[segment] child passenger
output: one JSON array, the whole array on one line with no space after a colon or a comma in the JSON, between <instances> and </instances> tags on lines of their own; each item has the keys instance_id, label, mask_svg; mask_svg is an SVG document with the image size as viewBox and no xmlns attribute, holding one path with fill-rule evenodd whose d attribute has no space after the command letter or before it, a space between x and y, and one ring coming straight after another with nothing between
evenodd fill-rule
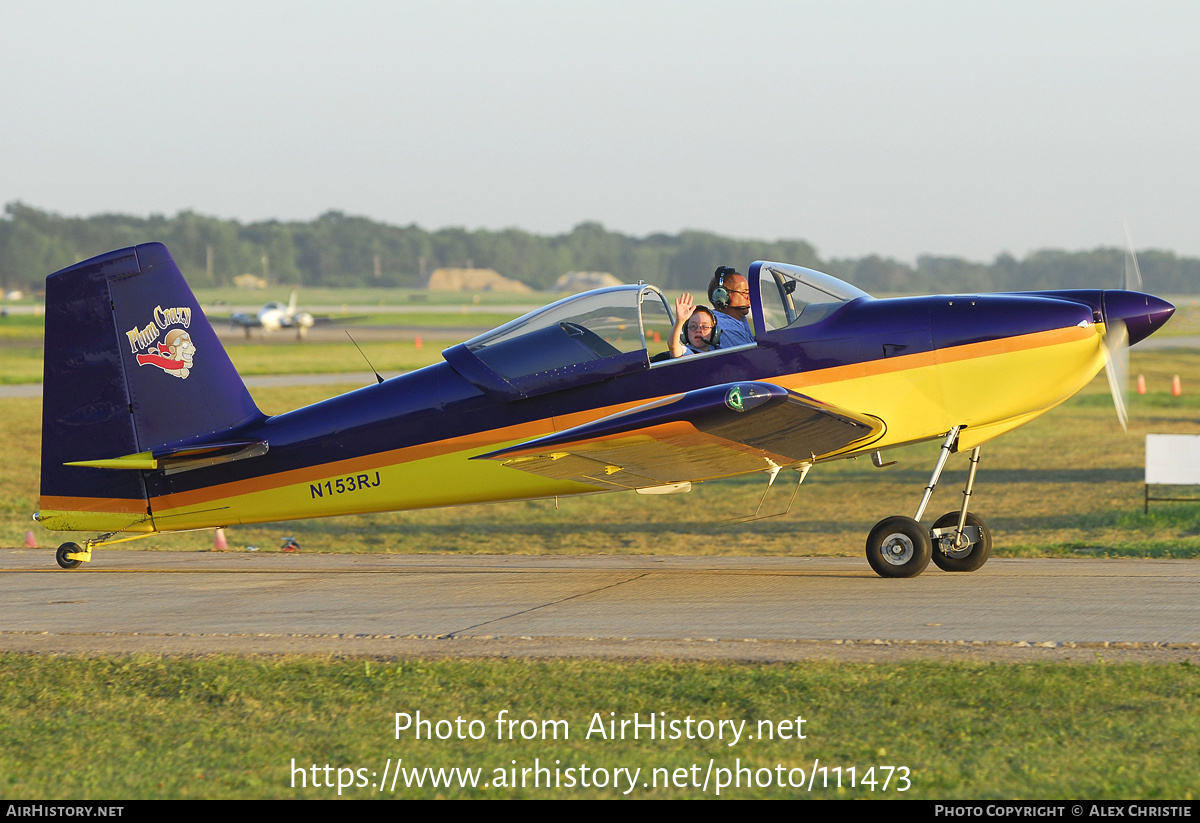
<instances>
[{"instance_id":1,"label":"child passenger","mask_svg":"<svg viewBox=\"0 0 1200 823\"><path fill-rule=\"evenodd\" d=\"M672 357L681 357L691 354L713 350L718 342L715 337L719 332L714 314L707 306L696 306L690 293L685 292L675 301L676 319L668 341Z\"/></svg>"}]
</instances>

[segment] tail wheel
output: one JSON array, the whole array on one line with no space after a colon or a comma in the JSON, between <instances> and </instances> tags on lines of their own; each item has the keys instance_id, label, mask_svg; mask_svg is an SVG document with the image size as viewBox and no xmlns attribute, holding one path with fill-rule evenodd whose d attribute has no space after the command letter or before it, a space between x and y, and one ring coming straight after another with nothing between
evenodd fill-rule
<instances>
[{"instance_id":1,"label":"tail wheel","mask_svg":"<svg viewBox=\"0 0 1200 823\"><path fill-rule=\"evenodd\" d=\"M956 532L960 513L956 511L947 513L936 521L930 534L933 546L932 560L942 570L956 572L970 572L979 569L990 558L991 544L990 531L981 519L970 513L966 515L963 533L956 546Z\"/></svg>"},{"instance_id":2,"label":"tail wheel","mask_svg":"<svg viewBox=\"0 0 1200 823\"><path fill-rule=\"evenodd\" d=\"M81 560L69 558L68 555L84 551L79 545L74 543L69 542L63 544L57 549L56 556L56 560L62 569L71 569L80 565Z\"/></svg>"},{"instance_id":3,"label":"tail wheel","mask_svg":"<svg viewBox=\"0 0 1200 823\"><path fill-rule=\"evenodd\" d=\"M880 521L871 531L866 544L867 559L873 570L882 577L901 578L917 576L926 568L931 558L932 546L928 532L914 519L903 516L893 516Z\"/></svg>"}]
</instances>

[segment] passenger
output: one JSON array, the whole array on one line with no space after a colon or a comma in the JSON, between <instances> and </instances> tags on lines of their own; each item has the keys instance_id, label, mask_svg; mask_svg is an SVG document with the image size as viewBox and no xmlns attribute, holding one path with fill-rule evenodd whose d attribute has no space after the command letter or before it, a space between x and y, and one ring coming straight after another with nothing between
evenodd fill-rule
<instances>
[{"instance_id":1,"label":"passenger","mask_svg":"<svg viewBox=\"0 0 1200 823\"><path fill-rule=\"evenodd\" d=\"M720 338L714 313L706 307L694 305L692 296L685 292L675 302L676 320L668 338L668 345L672 357L680 357L685 355L713 350Z\"/></svg>"},{"instance_id":2,"label":"passenger","mask_svg":"<svg viewBox=\"0 0 1200 823\"><path fill-rule=\"evenodd\" d=\"M708 298L716 310L715 317L720 335L720 341L716 348L728 348L755 342L748 320L750 309L750 302L748 282L746 278L731 267L718 267L709 283Z\"/></svg>"}]
</instances>

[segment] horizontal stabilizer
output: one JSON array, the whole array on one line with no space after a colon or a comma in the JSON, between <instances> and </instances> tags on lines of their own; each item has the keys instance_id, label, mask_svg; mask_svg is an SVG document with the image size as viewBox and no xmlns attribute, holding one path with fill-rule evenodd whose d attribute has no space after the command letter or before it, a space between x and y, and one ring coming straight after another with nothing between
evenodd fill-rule
<instances>
[{"instance_id":1,"label":"horizontal stabilizer","mask_svg":"<svg viewBox=\"0 0 1200 823\"><path fill-rule=\"evenodd\" d=\"M501 461L506 466L550 478L574 481L604 488L646 488L751 473L815 460L872 438L884 429L881 421L836 408L769 383L744 382L699 389L475 458Z\"/></svg>"},{"instance_id":2,"label":"horizontal stabilizer","mask_svg":"<svg viewBox=\"0 0 1200 823\"><path fill-rule=\"evenodd\" d=\"M151 470L162 469L167 475L211 465L260 456L267 453L268 445L265 441L253 440L210 444L170 450L148 451L115 458L68 462L63 465L125 470Z\"/></svg>"}]
</instances>

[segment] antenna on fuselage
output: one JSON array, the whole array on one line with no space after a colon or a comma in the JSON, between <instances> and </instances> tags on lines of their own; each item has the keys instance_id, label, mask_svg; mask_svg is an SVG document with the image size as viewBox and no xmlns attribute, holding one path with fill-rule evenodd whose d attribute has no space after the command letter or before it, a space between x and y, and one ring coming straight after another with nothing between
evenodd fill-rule
<instances>
[{"instance_id":1,"label":"antenna on fuselage","mask_svg":"<svg viewBox=\"0 0 1200 823\"><path fill-rule=\"evenodd\" d=\"M354 341L348 330L344 330L350 340L355 346L375 375L378 384L382 384L384 380L375 369L365 354L358 345L356 341Z\"/></svg>"}]
</instances>

